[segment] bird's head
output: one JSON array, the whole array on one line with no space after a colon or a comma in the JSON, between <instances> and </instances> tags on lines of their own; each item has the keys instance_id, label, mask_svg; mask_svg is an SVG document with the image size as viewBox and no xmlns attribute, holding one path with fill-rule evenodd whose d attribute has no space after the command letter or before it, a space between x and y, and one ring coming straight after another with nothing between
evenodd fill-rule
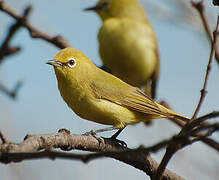
<instances>
[{"instance_id":1,"label":"bird's head","mask_svg":"<svg viewBox=\"0 0 219 180\"><path fill-rule=\"evenodd\" d=\"M116 17L140 17L139 15L143 13L144 15L144 12L142 8L140 6L138 2L138 0L99 0L99 1L95 6L88 8L84 9L87 11L94 11L100 16L103 21L109 18Z\"/></svg>"},{"instance_id":2,"label":"bird's head","mask_svg":"<svg viewBox=\"0 0 219 180\"><path fill-rule=\"evenodd\" d=\"M80 81L80 79L82 79L86 78L88 72L91 71L94 66L94 65L88 57L83 53L79 50L69 47L67 47L59 52L53 59L53 60L48 61L45 63L51 65L54 67L56 75L58 80L76 81Z\"/></svg>"}]
</instances>

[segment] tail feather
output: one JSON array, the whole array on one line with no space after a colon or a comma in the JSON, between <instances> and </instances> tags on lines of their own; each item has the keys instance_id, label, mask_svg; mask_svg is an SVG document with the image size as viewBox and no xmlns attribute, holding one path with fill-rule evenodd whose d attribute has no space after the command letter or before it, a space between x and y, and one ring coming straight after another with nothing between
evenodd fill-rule
<instances>
[{"instance_id":1,"label":"tail feather","mask_svg":"<svg viewBox=\"0 0 219 180\"><path fill-rule=\"evenodd\" d=\"M175 114L174 117L175 118L183 121L186 122L190 121L191 119L187 117L177 114Z\"/></svg>"},{"instance_id":2,"label":"tail feather","mask_svg":"<svg viewBox=\"0 0 219 180\"><path fill-rule=\"evenodd\" d=\"M172 110L165 107L157 103L158 106L161 111L166 113L167 115L168 113L168 118L175 118L179 120L181 120L185 122L191 121L190 120L190 118L184 116L177 113Z\"/></svg>"}]
</instances>

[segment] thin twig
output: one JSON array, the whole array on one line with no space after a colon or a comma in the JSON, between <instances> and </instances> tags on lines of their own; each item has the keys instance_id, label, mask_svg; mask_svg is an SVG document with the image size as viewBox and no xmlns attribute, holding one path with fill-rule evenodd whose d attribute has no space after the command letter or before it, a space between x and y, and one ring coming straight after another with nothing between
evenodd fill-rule
<instances>
[{"instance_id":1,"label":"thin twig","mask_svg":"<svg viewBox=\"0 0 219 180\"><path fill-rule=\"evenodd\" d=\"M22 48L18 47L12 47L11 48L10 43L12 39L18 31L22 25L21 21L25 21L25 20L30 13L31 11L31 6L27 6L29 7L25 8L24 12L20 20L16 21L9 29L8 33L0 48L0 64L2 63L5 56L13 55L14 54L18 52Z\"/></svg>"},{"instance_id":2,"label":"thin twig","mask_svg":"<svg viewBox=\"0 0 219 180\"><path fill-rule=\"evenodd\" d=\"M210 72L213 58L214 52L217 33L215 32L219 32L218 30L219 20L219 16L218 16L216 28L214 33L213 34L213 40L211 44L211 49L208 63L206 73L203 87L201 91L201 94L198 105L197 106L193 115L192 119L195 119L199 111L204 99L207 92L206 90L207 86L208 79Z\"/></svg>"},{"instance_id":3,"label":"thin twig","mask_svg":"<svg viewBox=\"0 0 219 180\"><path fill-rule=\"evenodd\" d=\"M26 21L25 20L30 13L31 11L31 6L28 6L24 11L22 16L20 20L16 21L9 29L8 33L0 48L0 64L2 63L5 57L16 53L22 48L19 47L12 47L11 48L10 43L12 39L18 31L22 25L22 21ZM15 99L17 96L17 94L22 84L22 82L20 81L18 82L17 82L13 90L10 90L4 86L5 85L0 84L0 91L1 91L13 99Z\"/></svg>"},{"instance_id":4,"label":"thin twig","mask_svg":"<svg viewBox=\"0 0 219 180\"><path fill-rule=\"evenodd\" d=\"M213 111L213 112L206 115L200 117L192 121L185 126L183 131L188 131L190 129L195 128L193 127L197 126L203 122L209 119L211 119L217 117L218 117L219 113L218 111Z\"/></svg>"},{"instance_id":5,"label":"thin twig","mask_svg":"<svg viewBox=\"0 0 219 180\"><path fill-rule=\"evenodd\" d=\"M70 46L69 42L61 36L59 35L53 37L48 34L45 33L41 31L30 23L28 20L22 20L22 16L18 14L11 8L2 0L0 0L0 10L8 14L8 15L21 22L23 27L27 28L32 38L37 38L42 39L50 43L51 43L57 47L62 49L63 48Z\"/></svg>"},{"instance_id":6,"label":"thin twig","mask_svg":"<svg viewBox=\"0 0 219 180\"><path fill-rule=\"evenodd\" d=\"M180 149L184 148L184 147L192 144L208 136L213 135L211 134L217 130L218 130L218 123L216 123L211 125L198 128L200 133L200 130L209 130L204 135L190 139L190 135L193 133L196 133L196 129L194 132L193 131L185 133L181 133L184 131L184 128L181 130L179 134L175 136L170 140L165 153L161 162L157 170L157 173L154 175L153 180L158 180L161 178L164 171L164 168L165 170L168 163L175 153Z\"/></svg>"},{"instance_id":7,"label":"thin twig","mask_svg":"<svg viewBox=\"0 0 219 180\"><path fill-rule=\"evenodd\" d=\"M32 38L39 38L51 43L57 47L62 48L66 48L64 47L70 46L68 42L63 37L58 35L58 36L53 37L47 34L42 32L31 24L27 19L27 17L29 14L31 10L31 6L28 6L24 11L23 15L19 15L2 0L0 0L0 10L6 13L17 21L15 24L10 27L9 32L5 39L0 48L0 63L2 63L5 56L11 55L19 51L21 47L10 47L10 42L12 38L18 30L22 26L27 28ZM21 83L19 82L18 82L15 87L13 91L8 90L5 86L0 84L0 90L10 97L15 98L20 87Z\"/></svg>"},{"instance_id":8,"label":"thin twig","mask_svg":"<svg viewBox=\"0 0 219 180\"><path fill-rule=\"evenodd\" d=\"M213 40L212 31L209 24L209 21L206 15L205 10L205 6L203 0L201 1L197 1L199 2L193 1L191 1L192 6L197 10L200 16L206 33L210 43L211 44ZM216 44L215 47L215 58L219 64L219 41L217 37L215 39Z\"/></svg>"},{"instance_id":9,"label":"thin twig","mask_svg":"<svg viewBox=\"0 0 219 180\"><path fill-rule=\"evenodd\" d=\"M204 117L200 119L195 119L196 116L200 109L201 105L203 102L206 92L207 83L211 67L211 65L213 57L215 45L215 41L216 35L218 31L219 21L219 17L218 15L217 23L215 31L213 35L213 39L211 47L211 51L210 53L209 60L206 72L205 80L204 83L203 88L201 91L201 96L199 102L192 118L193 121L187 122L187 123L176 137L181 139L177 141L174 141L174 140L169 143L166 149L165 155L164 155L160 164L157 170L157 172L153 178L154 180L158 180L161 178L162 174L168 163L172 157L178 150L182 148L186 145L192 142L190 141L189 140L189 136L192 135L192 131L194 127L198 125L205 120L206 120L205 117Z\"/></svg>"},{"instance_id":10,"label":"thin twig","mask_svg":"<svg viewBox=\"0 0 219 180\"><path fill-rule=\"evenodd\" d=\"M198 127L197 127L192 130L191 129L191 133L195 133L200 132L206 130L208 131L206 132L201 134L204 134L201 136L200 137L204 136L203 137L212 135L214 132L219 130L219 123L214 123L212 124L205 126L207 125L201 125Z\"/></svg>"},{"instance_id":11,"label":"thin twig","mask_svg":"<svg viewBox=\"0 0 219 180\"><path fill-rule=\"evenodd\" d=\"M14 90L10 90L4 86L5 85L0 84L0 91L1 91L8 96L13 99L17 99L16 98L19 91L22 86L23 82L22 81L18 81L13 89Z\"/></svg>"},{"instance_id":12,"label":"thin twig","mask_svg":"<svg viewBox=\"0 0 219 180\"><path fill-rule=\"evenodd\" d=\"M208 23L208 20L205 13L205 8L203 0L199 1L191 1L192 6L197 10L201 18L204 28L210 43L212 43L213 40L212 31Z\"/></svg>"},{"instance_id":13,"label":"thin twig","mask_svg":"<svg viewBox=\"0 0 219 180\"><path fill-rule=\"evenodd\" d=\"M203 137L199 140L201 141L212 148L218 151L219 151L219 144L214 140L207 137ZM184 127L186 123L177 119L167 119L173 122L178 125L178 126L183 128ZM211 112L213 113L206 114L204 117L208 119L212 118L217 117L217 114L219 117L219 112ZM158 102L167 108L171 109L171 108L167 102L165 101L160 101L162 102ZM192 136L197 137L199 137L203 135L199 133L194 133L196 134L192 134ZM210 124L206 122L202 123L205 125L209 125ZM203 119L203 115L202 117L196 118L199 119Z\"/></svg>"}]
</instances>

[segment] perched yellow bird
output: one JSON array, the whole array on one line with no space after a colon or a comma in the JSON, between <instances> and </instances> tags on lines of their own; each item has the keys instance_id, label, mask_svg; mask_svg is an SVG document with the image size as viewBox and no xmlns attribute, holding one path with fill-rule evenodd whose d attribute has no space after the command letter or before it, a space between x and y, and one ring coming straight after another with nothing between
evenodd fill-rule
<instances>
[{"instance_id":1,"label":"perched yellow bird","mask_svg":"<svg viewBox=\"0 0 219 180\"><path fill-rule=\"evenodd\" d=\"M137 123L141 121L146 121L150 119L167 118L176 118L180 120L187 121L189 119L155 102L141 91L141 90L126 83L114 76L100 69L92 63L92 61L84 54L80 51L70 47L62 50L55 56L53 60L47 62L47 64L54 66L56 77L57 77L58 85L61 95L64 100L73 111L79 116L85 119L99 123L108 125L112 125L120 131L127 125Z\"/></svg>"},{"instance_id":2,"label":"perched yellow bird","mask_svg":"<svg viewBox=\"0 0 219 180\"><path fill-rule=\"evenodd\" d=\"M129 84L139 87L146 86L146 90L151 89L148 93L154 100L156 92L156 84L158 79L160 68L159 56L158 51L158 45L155 33L150 23L146 17L146 15L143 9L139 4L138 0L99 0L96 6L89 8L84 9L89 10L95 11L99 15L103 22L98 34L99 46L99 50L104 66L111 70L112 74L116 76L124 81Z\"/></svg>"}]
</instances>

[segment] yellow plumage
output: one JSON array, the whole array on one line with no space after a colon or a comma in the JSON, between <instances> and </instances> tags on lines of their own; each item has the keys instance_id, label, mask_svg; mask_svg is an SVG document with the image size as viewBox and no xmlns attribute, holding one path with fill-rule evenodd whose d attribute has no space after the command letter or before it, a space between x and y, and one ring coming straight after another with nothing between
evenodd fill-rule
<instances>
[{"instance_id":1,"label":"yellow plumage","mask_svg":"<svg viewBox=\"0 0 219 180\"><path fill-rule=\"evenodd\" d=\"M74 112L81 117L88 120L103 124L112 125L117 128L123 128L127 125L151 119L164 118L176 118L185 121L189 119L180 115L171 110L170 110L155 102L150 98L144 94L141 90L126 83L114 76L96 67L88 57L80 51L73 48L65 48L58 53L54 58L54 60L46 63L54 66L60 92L63 99Z\"/></svg>"},{"instance_id":2,"label":"yellow plumage","mask_svg":"<svg viewBox=\"0 0 219 180\"><path fill-rule=\"evenodd\" d=\"M159 61L158 48L156 36L154 31L143 10L139 4L137 0L100 0L96 6L86 10L94 10L102 19L103 23L99 31L98 37L99 43L99 51L103 62L105 66L111 70L113 74L131 85L139 87L148 85L148 84L152 83L152 90L151 95L153 98L155 97L156 85L159 74L160 65Z\"/></svg>"}]
</instances>

